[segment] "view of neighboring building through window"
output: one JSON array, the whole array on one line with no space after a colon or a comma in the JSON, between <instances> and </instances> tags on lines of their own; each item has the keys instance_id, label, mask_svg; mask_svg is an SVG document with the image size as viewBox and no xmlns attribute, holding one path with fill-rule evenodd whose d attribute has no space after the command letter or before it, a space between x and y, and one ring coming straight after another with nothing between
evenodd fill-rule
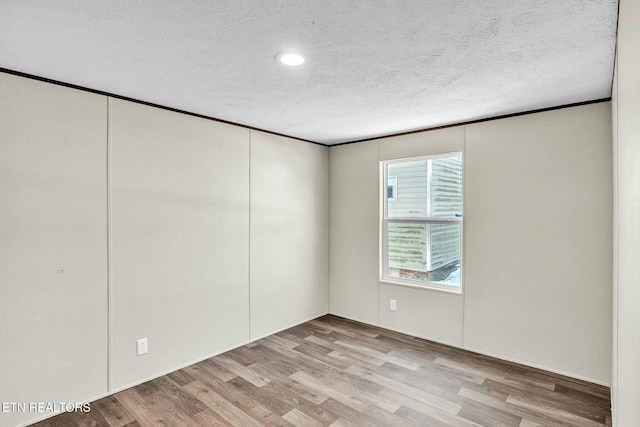
<instances>
[{"instance_id":1,"label":"view of neighboring building through window","mask_svg":"<svg viewBox=\"0 0 640 427\"><path fill-rule=\"evenodd\" d=\"M384 162L384 180L387 184L384 196L383 243L383 280L423 285L436 288L460 290L462 214L463 194L462 157L460 153L442 155Z\"/></svg>"},{"instance_id":2,"label":"view of neighboring building through window","mask_svg":"<svg viewBox=\"0 0 640 427\"><path fill-rule=\"evenodd\" d=\"M397 177L395 176L388 176L387 179L387 199L395 201L397 197L396 198L397 186Z\"/></svg>"}]
</instances>

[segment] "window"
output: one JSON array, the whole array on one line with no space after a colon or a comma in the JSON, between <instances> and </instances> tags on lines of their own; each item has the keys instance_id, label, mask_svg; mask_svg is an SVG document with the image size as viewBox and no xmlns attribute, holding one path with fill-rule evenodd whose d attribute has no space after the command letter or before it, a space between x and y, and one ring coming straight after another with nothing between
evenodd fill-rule
<instances>
[{"instance_id":1,"label":"window","mask_svg":"<svg viewBox=\"0 0 640 427\"><path fill-rule=\"evenodd\" d=\"M463 188L462 163L462 153L441 155L383 162L385 189L382 228L382 236L383 280L459 292L461 288L461 260Z\"/></svg>"}]
</instances>

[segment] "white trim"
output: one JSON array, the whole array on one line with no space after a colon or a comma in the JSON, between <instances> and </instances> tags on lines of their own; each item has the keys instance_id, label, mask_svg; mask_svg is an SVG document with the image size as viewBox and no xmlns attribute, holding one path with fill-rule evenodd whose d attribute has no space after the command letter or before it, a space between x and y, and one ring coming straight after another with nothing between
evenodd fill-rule
<instances>
[{"instance_id":1,"label":"white trim","mask_svg":"<svg viewBox=\"0 0 640 427\"><path fill-rule=\"evenodd\" d=\"M431 291L442 292L457 295L462 295L462 286L448 285L436 282L420 281L405 278L385 277L378 282L381 284L406 287ZM399 279L397 281L393 279Z\"/></svg>"}]
</instances>

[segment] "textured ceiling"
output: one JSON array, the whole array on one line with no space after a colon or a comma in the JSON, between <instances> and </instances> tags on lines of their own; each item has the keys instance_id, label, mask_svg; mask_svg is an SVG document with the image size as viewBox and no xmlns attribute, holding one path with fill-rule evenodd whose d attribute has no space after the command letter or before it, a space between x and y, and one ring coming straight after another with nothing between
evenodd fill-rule
<instances>
[{"instance_id":1,"label":"textured ceiling","mask_svg":"<svg viewBox=\"0 0 640 427\"><path fill-rule=\"evenodd\" d=\"M611 97L618 0L425 0L403 1L375 0L137 0L0 0L0 67L317 142L331 144ZM298 50L308 58L300 68L288 68L275 62L274 56L285 50Z\"/></svg>"}]
</instances>

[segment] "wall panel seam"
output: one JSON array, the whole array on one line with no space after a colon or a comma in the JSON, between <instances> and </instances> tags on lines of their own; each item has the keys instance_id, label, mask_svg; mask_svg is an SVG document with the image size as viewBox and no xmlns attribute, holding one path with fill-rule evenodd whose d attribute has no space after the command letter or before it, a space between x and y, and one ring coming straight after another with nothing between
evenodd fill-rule
<instances>
[{"instance_id":1,"label":"wall panel seam","mask_svg":"<svg viewBox=\"0 0 640 427\"><path fill-rule=\"evenodd\" d=\"M462 250L461 273L461 294L462 298L461 321L461 347L466 349L465 336L466 289L467 287L465 282L466 264L466 236L467 238L466 229L466 207L467 185L466 164L467 166L466 145L466 133L467 125L462 126L462 142L463 164L463 184L462 210L463 214L462 235Z\"/></svg>"},{"instance_id":2,"label":"wall panel seam","mask_svg":"<svg viewBox=\"0 0 640 427\"><path fill-rule=\"evenodd\" d=\"M247 266L248 270L248 280L247 284L248 288L248 298L247 302L248 306L248 341L252 342L252 324L251 315L252 311L251 306L252 301L251 296L252 279L251 272L251 222L252 208L251 210L252 203L251 180L252 158L253 134L254 130L249 130L248 151L248 207L247 205L248 213L248 262Z\"/></svg>"},{"instance_id":3,"label":"wall panel seam","mask_svg":"<svg viewBox=\"0 0 640 427\"><path fill-rule=\"evenodd\" d=\"M113 317L113 299L112 248L112 132L111 128L112 116L112 103L110 97L106 97L107 101L107 156L106 160L107 182L107 390L111 393L113 382L112 373L113 361L113 339L112 335L113 331L112 323Z\"/></svg>"}]
</instances>

